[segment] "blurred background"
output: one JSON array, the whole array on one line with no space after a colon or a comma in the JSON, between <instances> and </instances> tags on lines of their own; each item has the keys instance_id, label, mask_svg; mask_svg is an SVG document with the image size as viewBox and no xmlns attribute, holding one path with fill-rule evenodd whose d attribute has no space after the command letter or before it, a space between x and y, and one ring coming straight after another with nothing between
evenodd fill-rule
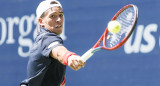
<instances>
[{"instance_id":1,"label":"blurred background","mask_svg":"<svg viewBox=\"0 0 160 86\"><path fill-rule=\"evenodd\" d=\"M160 10L159 12L160 4L160 0L59 0L63 7L65 18L65 26L63 34L61 35L64 40L64 45L71 51L75 52L80 55L84 53L94 45L101 35L106 27L108 22L119 9L128 4L135 4L139 9L139 17L137 25L133 35L132 36L130 42L127 42L124 46L117 50L113 51L103 51L95 53L91 59L87 61L86 66L78 71L74 71L68 67L66 73L67 80L66 82L66 86L160 86L160 32L159 28L160 22ZM19 86L19 83L26 78L26 69L28 58L30 48L31 49L34 39L35 35L36 19L35 11L38 4L43 0L0 0L0 63L0 86Z\"/></svg>"}]
</instances>

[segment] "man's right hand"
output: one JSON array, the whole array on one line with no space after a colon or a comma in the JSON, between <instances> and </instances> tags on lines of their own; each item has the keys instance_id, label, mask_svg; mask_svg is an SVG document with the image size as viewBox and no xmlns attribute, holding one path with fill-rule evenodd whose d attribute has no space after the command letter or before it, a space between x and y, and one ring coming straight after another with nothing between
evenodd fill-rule
<instances>
[{"instance_id":1,"label":"man's right hand","mask_svg":"<svg viewBox=\"0 0 160 86\"><path fill-rule=\"evenodd\" d=\"M79 70L81 68L85 66L86 62L83 62L80 58L80 56L76 55L71 55L68 59L68 66L74 70Z\"/></svg>"}]
</instances>

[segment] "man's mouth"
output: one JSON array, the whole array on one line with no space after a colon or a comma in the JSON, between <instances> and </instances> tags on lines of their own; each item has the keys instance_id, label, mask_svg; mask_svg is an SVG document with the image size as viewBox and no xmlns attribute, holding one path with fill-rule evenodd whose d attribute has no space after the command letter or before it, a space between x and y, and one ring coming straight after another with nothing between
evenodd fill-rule
<instances>
[{"instance_id":1,"label":"man's mouth","mask_svg":"<svg viewBox=\"0 0 160 86\"><path fill-rule=\"evenodd\" d=\"M56 28L61 28L63 26L61 25L57 25Z\"/></svg>"}]
</instances>

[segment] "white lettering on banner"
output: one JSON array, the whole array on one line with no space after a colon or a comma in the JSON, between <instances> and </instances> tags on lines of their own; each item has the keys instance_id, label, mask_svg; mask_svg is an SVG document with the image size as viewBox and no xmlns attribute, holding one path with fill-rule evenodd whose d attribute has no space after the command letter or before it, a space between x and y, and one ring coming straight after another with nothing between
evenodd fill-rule
<instances>
[{"instance_id":1,"label":"white lettering on banner","mask_svg":"<svg viewBox=\"0 0 160 86\"><path fill-rule=\"evenodd\" d=\"M31 49L33 42L34 37L35 39L36 33L36 29L32 27L37 25L36 17L35 14L31 14L30 16L26 15L22 16L21 18L17 17L7 17L6 20L0 17L0 37L1 35L0 40L0 46L2 46L5 42L6 40L6 44L14 44L16 43L16 39L14 37L15 31L19 30L19 34L20 34L18 38L18 42L19 46L17 48L18 55L22 57L28 57L30 49ZM65 29L64 27L64 30L61 35L62 39L64 39L65 41L66 37L65 32L64 33ZM33 35L33 38L28 37L27 39L27 35L28 36L32 35ZM18 29L14 28L14 26L18 26ZM24 48L28 48L28 51L24 50ZM7 25L8 23L8 27L7 29ZM32 32L33 29L33 34ZM8 33L8 37L7 35Z\"/></svg>"},{"instance_id":2,"label":"white lettering on banner","mask_svg":"<svg viewBox=\"0 0 160 86\"><path fill-rule=\"evenodd\" d=\"M19 27L19 31L20 35L18 41L20 45L18 48L18 54L19 52L20 56L27 57L29 54L29 52L32 46L32 40L28 38L24 38L27 36L31 33L32 29L32 25L33 27L32 23L33 23L35 19L35 15L32 14L30 17L28 16L27 15L22 17L20 21ZM27 52L25 52L23 51L23 47L28 47L29 48ZM26 22L27 26L26 24L27 27L24 27L25 25L25 20Z\"/></svg>"},{"instance_id":3,"label":"white lettering on banner","mask_svg":"<svg viewBox=\"0 0 160 86\"><path fill-rule=\"evenodd\" d=\"M141 52L142 53L147 53L151 52L154 48L156 43L156 39L155 38L151 33L153 32L157 32L158 26L157 24L150 24L145 27L147 28L144 28L144 25L138 25L137 27L137 31L135 35L136 35L134 41L133 40L133 36L131 36L124 46L124 50L126 54L137 53ZM142 44L142 39L144 39L146 43L147 44Z\"/></svg>"},{"instance_id":4,"label":"white lettering on banner","mask_svg":"<svg viewBox=\"0 0 160 86\"><path fill-rule=\"evenodd\" d=\"M5 21L3 18L0 18L1 28L1 33L0 44L1 46L4 42L6 38L7 30L5 29L7 29Z\"/></svg>"},{"instance_id":5,"label":"white lettering on banner","mask_svg":"<svg viewBox=\"0 0 160 86\"><path fill-rule=\"evenodd\" d=\"M138 53L139 51L139 49L142 38L144 26L140 25L137 27L137 30L134 43L132 44L134 45L131 45L132 43L133 38L132 40L133 36L132 34L131 36L125 44L124 47L124 51L128 54L133 53L131 52Z\"/></svg>"},{"instance_id":6,"label":"white lettering on banner","mask_svg":"<svg viewBox=\"0 0 160 86\"><path fill-rule=\"evenodd\" d=\"M19 23L19 18L18 17L14 17L14 18L9 17L6 19L8 22L8 38L6 42L7 44L11 44L15 43L15 39L13 37L14 33L13 35L13 30L14 24L18 25Z\"/></svg>"},{"instance_id":7,"label":"white lettering on banner","mask_svg":"<svg viewBox=\"0 0 160 86\"><path fill-rule=\"evenodd\" d=\"M147 53L151 52L154 48L156 43L156 39L155 38L151 33L152 32L157 32L158 25L156 24L151 24L149 25L145 28L143 36L145 41L149 44L147 45L143 44L142 43L140 49L142 50L139 50L143 53Z\"/></svg>"}]
</instances>

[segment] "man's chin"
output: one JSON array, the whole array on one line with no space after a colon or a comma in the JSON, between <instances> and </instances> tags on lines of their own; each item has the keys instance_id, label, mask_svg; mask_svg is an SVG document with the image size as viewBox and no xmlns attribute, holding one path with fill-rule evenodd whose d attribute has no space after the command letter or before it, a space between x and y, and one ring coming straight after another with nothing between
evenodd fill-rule
<instances>
[{"instance_id":1,"label":"man's chin","mask_svg":"<svg viewBox=\"0 0 160 86\"><path fill-rule=\"evenodd\" d=\"M63 32L61 31L57 31L59 32L55 32L55 34L59 35Z\"/></svg>"}]
</instances>

